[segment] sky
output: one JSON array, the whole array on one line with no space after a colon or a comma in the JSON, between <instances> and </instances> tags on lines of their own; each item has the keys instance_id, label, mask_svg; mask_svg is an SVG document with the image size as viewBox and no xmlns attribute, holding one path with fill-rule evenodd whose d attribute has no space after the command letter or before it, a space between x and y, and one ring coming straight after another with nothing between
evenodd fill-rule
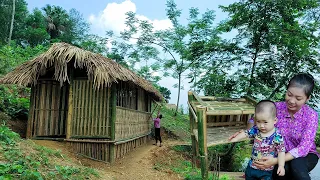
<instances>
[{"instance_id":1,"label":"sky","mask_svg":"<svg viewBox=\"0 0 320 180\"><path fill-rule=\"evenodd\" d=\"M135 12L139 18L152 22L156 30L166 29L172 27L171 23L167 17L165 12L166 4L166 0L154 0L152 1L142 0L79 0L26 0L28 4L28 10L31 12L35 7L40 9L47 4L58 6L60 6L68 11L73 8L81 13L86 21L90 23L90 33L104 37L107 30L113 30L116 34L125 29L125 13L129 11ZM201 13L205 12L207 9L214 10L216 17L215 22L217 23L226 19L228 15L220 10L219 5L227 6L237 1L235 0L181 0L174 0L178 8L182 10L181 18L179 19L182 24L187 24L188 10L192 7L197 7ZM177 83L177 80L172 78L164 78L158 83L171 91L171 98L169 103L176 104L177 99L178 89L172 87ZM181 92L180 104L182 104L185 110L187 107L187 93L190 88L187 80L183 80L184 89Z\"/></svg>"}]
</instances>

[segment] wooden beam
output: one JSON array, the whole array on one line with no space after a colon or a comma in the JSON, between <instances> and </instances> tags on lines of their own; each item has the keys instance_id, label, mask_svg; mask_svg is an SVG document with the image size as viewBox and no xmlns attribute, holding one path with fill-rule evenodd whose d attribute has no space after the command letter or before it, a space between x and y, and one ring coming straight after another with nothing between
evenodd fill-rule
<instances>
[{"instance_id":1,"label":"wooden beam","mask_svg":"<svg viewBox=\"0 0 320 180\"><path fill-rule=\"evenodd\" d=\"M210 127L226 126L241 125L243 125L247 123L245 122L240 122L242 121L237 122L233 121L234 122L215 122L207 123L207 126Z\"/></svg>"},{"instance_id":2,"label":"wooden beam","mask_svg":"<svg viewBox=\"0 0 320 180\"><path fill-rule=\"evenodd\" d=\"M199 150L201 166L201 170L202 178L203 180L207 180L208 178L208 171L207 166L208 168L207 153L207 145L206 140L207 142L206 125L206 115L205 110L206 112L206 107L202 106L197 106L198 127L198 138Z\"/></svg>"},{"instance_id":3,"label":"wooden beam","mask_svg":"<svg viewBox=\"0 0 320 180\"><path fill-rule=\"evenodd\" d=\"M197 158L196 150L197 152L196 148L197 148L196 144L198 140L198 133L197 129L193 129L198 127L193 127L196 126L196 122L198 122L198 119L194 110L194 109L190 103L195 100L194 99L193 92L189 91L188 92L188 103L187 101L189 108L189 113L190 125L192 149L192 168L195 168L196 166L196 156Z\"/></svg>"}]
</instances>

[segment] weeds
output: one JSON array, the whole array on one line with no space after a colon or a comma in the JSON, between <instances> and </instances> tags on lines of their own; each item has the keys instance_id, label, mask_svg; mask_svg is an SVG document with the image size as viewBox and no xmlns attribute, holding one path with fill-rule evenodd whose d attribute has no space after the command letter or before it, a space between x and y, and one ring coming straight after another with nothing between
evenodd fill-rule
<instances>
[{"instance_id":1,"label":"weeds","mask_svg":"<svg viewBox=\"0 0 320 180\"><path fill-rule=\"evenodd\" d=\"M9 180L14 179L31 180L54 179L72 179L76 180L81 179L90 179L93 177L99 177L96 171L90 168L84 168L68 166L63 166L55 164L53 161L54 158L63 158L61 152L40 146L36 145L32 141L28 140L20 140L19 135L11 131L7 126L1 125L0 128L0 141L1 145L0 154L0 179L4 179Z\"/></svg>"}]
</instances>

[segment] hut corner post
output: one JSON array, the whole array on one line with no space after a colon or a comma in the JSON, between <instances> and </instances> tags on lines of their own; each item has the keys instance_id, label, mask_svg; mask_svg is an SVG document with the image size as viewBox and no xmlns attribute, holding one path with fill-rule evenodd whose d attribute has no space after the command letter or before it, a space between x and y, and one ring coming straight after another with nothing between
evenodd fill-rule
<instances>
[{"instance_id":1,"label":"hut corner post","mask_svg":"<svg viewBox=\"0 0 320 180\"><path fill-rule=\"evenodd\" d=\"M198 127L198 132L199 146L199 150L201 166L201 170L202 178L203 180L207 180L208 178L208 162L207 143L207 122L206 107L199 105L201 106L197 106Z\"/></svg>"},{"instance_id":2,"label":"hut corner post","mask_svg":"<svg viewBox=\"0 0 320 180\"><path fill-rule=\"evenodd\" d=\"M114 141L115 139L115 130L116 112L116 107L117 103L116 94L116 84L113 83L111 87L111 95L110 99L111 109L110 123L111 125L111 140ZM116 144L112 143L110 145L110 154L109 160L110 158L110 163L114 163L115 159L115 145Z\"/></svg>"},{"instance_id":3,"label":"hut corner post","mask_svg":"<svg viewBox=\"0 0 320 180\"><path fill-rule=\"evenodd\" d=\"M30 105L29 109L28 120L27 125L27 129L26 138L30 139L31 138L32 138L33 127L32 129L34 122L34 115L33 117L34 111L34 99L35 87L33 87L35 86L31 87Z\"/></svg>"},{"instance_id":4,"label":"hut corner post","mask_svg":"<svg viewBox=\"0 0 320 180\"><path fill-rule=\"evenodd\" d=\"M192 101L194 101L193 93L190 91L188 91L188 102L190 106L189 109L190 126L191 137L192 145L192 168L195 168L196 164L196 156L197 158L196 149L196 139L194 134L193 131L195 124L195 118L194 118L192 113L193 109L191 109L192 107L191 108L192 104Z\"/></svg>"},{"instance_id":5,"label":"hut corner post","mask_svg":"<svg viewBox=\"0 0 320 180\"><path fill-rule=\"evenodd\" d=\"M70 82L69 87L68 104L68 109L67 120L66 135L66 139L70 139L71 135L72 131L71 133L72 127L71 129L71 124L73 113L73 87L72 89L73 84L74 72L72 68L70 70L70 78L69 76Z\"/></svg>"}]
</instances>

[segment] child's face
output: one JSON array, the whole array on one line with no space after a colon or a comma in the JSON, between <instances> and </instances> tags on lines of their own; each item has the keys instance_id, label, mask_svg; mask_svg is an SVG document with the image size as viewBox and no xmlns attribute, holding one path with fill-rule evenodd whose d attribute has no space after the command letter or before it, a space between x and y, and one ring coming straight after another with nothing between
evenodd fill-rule
<instances>
[{"instance_id":1,"label":"child's face","mask_svg":"<svg viewBox=\"0 0 320 180\"><path fill-rule=\"evenodd\" d=\"M275 122L276 124L276 118L272 118L270 114L271 113L261 112L256 114L255 113L255 118L256 124L259 130L264 133L270 132L274 127Z\"/></svg>"}]
</instances>

